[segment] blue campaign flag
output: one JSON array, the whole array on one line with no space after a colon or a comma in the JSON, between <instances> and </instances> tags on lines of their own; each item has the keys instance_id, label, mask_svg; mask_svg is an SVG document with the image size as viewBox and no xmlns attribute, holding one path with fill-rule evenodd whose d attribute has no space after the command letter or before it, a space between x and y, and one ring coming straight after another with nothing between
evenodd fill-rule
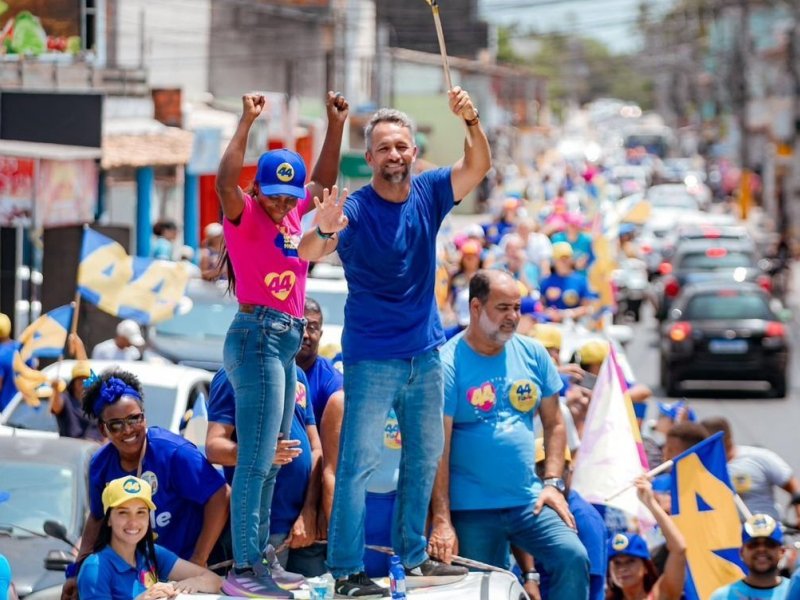
<instances>
[{"instance_id":1,"label":"blue campaign flag","mask_svg":"<svg viewBox=\"0 0 800 600\"><path fill-rule=\"evenodd\" d=\"M125 319L129 318L147 326L173 317L189 281L189 272L182 263L129 256L119 243L89 228L85 227L78 273L78 288L83 298L109 314Z\"/></svg>"},{"instance_id":2,"label":"blue campaign flag","mask_svg":"<svg viewBox=\"0 0 800 600\"><path fill-rule=\"evenodd\" d=\"M57 358L62 355L71 326L75 307L71 305L63 305L41 316L25 329L18 340L21 344L19 351L22 361L26 363L33 358Z\"/></svg>"},{"instance_id":3,"label":"blue campaign flag","mask_svg":"<svg viewBox=\"0 0 800 600\"><path fill-rule=\"evenodd\" d=\"M739 551L741 544L741 524L727 468L727 459L722 439L723 433L719 432L691 448L674 459L671 488L672 504L672 518L684 536L687 548L687 577L684 589L686 600L708 600L714 590L743 578L744 573Z\"/></svg>"}]
</instances>

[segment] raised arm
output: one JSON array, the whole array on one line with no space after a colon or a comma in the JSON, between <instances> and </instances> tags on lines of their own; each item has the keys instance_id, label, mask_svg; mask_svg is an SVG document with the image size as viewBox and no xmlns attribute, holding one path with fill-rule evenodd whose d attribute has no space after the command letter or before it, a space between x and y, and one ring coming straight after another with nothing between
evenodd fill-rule
<instances>
[{"instance_id":1,"label":"raised arm","mask_svg":"<svg viewBox=\"0 0 800 600\"><path fill-rule=\"evenodd\" d=\"M341 145L344 128L349 111L349 105L342 95L329 91L326 100L326 109L328 122L326 134L320 154L311 174L310 182L307 187L313 197L322 197L323 189L330 188L336 183L339 173Z\"/></svg>"},{"instance_id":2,"label":"raised arm","mask_svg":"<svg viewBox=\"0 0 800 600\"><path fill-rule=\"evenodd\" d=\"M435 479L431 502L431 532L428 547L428 553L449 565L453 555L458 555L458 540L451 520L450 507L449 485L450 481L449 470L450 453L453 423L453 417L444 416L444 448Z\"/></svg>"},{"instance_id":3,"label":"raised arm","mask_svg":"<svg viewBox=\"0 0 800 600\"><path fill-rule=\"evenodd\" d=\"M662 575L657 582L658 592L654 597L658 600L678 600L682 597L685 580L686 554L686 543L679 529L658 503L653 492L651 481L643 475L636 479L635 483L639 499L653 515L666 541L666 545L669 553Z\"/></svg>"},{"instance_id":4,"label":"raised arm","mask_svg":"<svg viewBox=\"0 0 800 600\"><path fill-rule=\"evenodd\" d=\"M236 130L221 159L217 175L216 190L219 197L223 213L227 219L234 222L238 220L244 208L243 192L239 186L239 180L244 159L248 136L251 127L256 118L261 114L266 104L266 100L263 95L253 94L245 94L242 98L243 112Z\"/></svg>"},{"instance_id":5,"label":"raised arm","mask_svg":"<svg viewBox=\"0 0 800 600\"><path fill-rule=\"evenodd\" d=\"M481 126L478 111L474 106L467 92L457 86L448 92L450 109L458 117L467 122L469 141L465 141L464 156L453 165L451 178L455 201L460 201L479 185L491 168L491 152L488 140Z\"/></svg>"},{"instance_id":6,"label":"raised arm","mask_svg":"<svg viewBox=\"0 0 800 600\"><path fill-rule=\"evenodd\" d=\"M318 212L317 219L318 223L317 227L308 231L304 234L298 247L298 256L304 260L311 262L315 261L333 252L338 244L338 233L348 225L348 219L344 213L344 205L347 195L346 187L340 197L338 187L334 185L330 190L324 188L321 202L318 196L313 197Z\"/></svg>"}]
</instances>

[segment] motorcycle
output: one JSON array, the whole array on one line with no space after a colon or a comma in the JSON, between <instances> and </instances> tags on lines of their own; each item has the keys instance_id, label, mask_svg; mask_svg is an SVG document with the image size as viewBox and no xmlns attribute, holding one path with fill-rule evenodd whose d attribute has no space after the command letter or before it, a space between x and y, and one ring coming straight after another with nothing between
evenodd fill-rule
<instances>
[{"instance_id":1,"label":"motorcycle","mask_svg":"<svg viewBox=\"0 0 800 600\"><path fill-rule=\"evenodd\" d=\"M647 265L643 260L636 258L623 258L619 264L619 268L613 272L612 277L615 287L615 299L618 307L614 322L620 322L626 317L631 318L637 323L640 319L641 306L647 295L648 287L648 276Z\"/></svg>"}]
</instances>

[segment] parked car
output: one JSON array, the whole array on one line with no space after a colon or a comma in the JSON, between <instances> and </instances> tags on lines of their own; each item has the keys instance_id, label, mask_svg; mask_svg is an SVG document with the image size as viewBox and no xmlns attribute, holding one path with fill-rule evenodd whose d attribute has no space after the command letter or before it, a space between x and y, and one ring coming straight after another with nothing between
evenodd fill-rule
<instances>
[{"instance_id":1,"label":"parked car","mask_svg":"<svg viewBox=\"0 0 800 600\"><path fill-rule=\"evenodd\" d=\"M65 438L50 439L25 436L0 437L0 551L10 562L17 594L26 600L55 600L60 599L65 567L73 561L72 548L67 542L51 536L52 532L62 528L67 539L74 543L79 540L88 510L88 495L86 477L91 456L99 447L95 442Z\"/></svg>"},{"instance_id":2,"label":"parked car","mask_svg":"<svg viewBox=\"0 0 800 600\"><path fill-rule=\"evenodd\" d=\"M148 424L179 433L185 425L185 414L202 394L207 399L212 374L207 371L184 366L155 364L138 361L109 361L91 360L91 369L98 374L111 367L117 366L136 375L142 383ZM51 432L57 436L58 429L55 417L51 414L48 403L44 402L37 408L30 407L18 393L0 415L0 424L10 427ZM68 380L75 361L65 360L49 366L43 370L50 380L57 377Z\"/></svg>"},{"instance_id":3,"label":"parked car","mask_svg":"<svg viewBox=\"0 0 800 600\"><path fill-rule=\"evenodd\" d=\"M238 303L234 295L226 293L226 282L214 283L201 280L192 280L187 287L183 306L173 318L150 327L147 332L148 346L144 354L145 361L166 362L200 368L215 372L222 366L224 340L231 322L238 310Z\"/></svg>"},{"instance_id":4,"label":"parked car","mask_svg":"<svg viewBox=\"0 0 800 600\"><path fill-rule=\"evenodd\" d=\"M767 381L771 386L771 394L776 397L785 397L787 386L787 364L789 350L786 327L771 306L769 295L755 283L727 281L712 281L689 286L681 293L662 328L661 345L661 384L669 396L679 395L682 382L689 380L742 380Z\"/></svg>"},{"instance_id":5,"label":"parked car","mask_svg":"<svg viewBox=\"0 0 800 600\"><path fill-rule=\"evenodd\" d=\"M760 266L752 243L748 241L713 239L707 239L686 241L680 245L669 262L663 263L660 269L662 276L655 286L654 293L656 308L656 316L660 322L666 319L673 302L685 285L712 280L726 280L730 282L756 282L768 291L772 283Z\"/></svg>"}]
</instances>

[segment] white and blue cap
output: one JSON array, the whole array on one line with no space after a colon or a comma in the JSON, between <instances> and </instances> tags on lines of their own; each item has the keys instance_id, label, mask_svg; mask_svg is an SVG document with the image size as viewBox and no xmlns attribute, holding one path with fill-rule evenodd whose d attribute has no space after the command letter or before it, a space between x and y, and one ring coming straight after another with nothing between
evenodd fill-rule
<instances>
[{"instance_id":1,"label":"white and blue cap","mask_svg":"<svg viewBox=\"0 0 800 600\"><path fill-rule=\"evenodd\" d=\"M287 195L303 199L306 195L305 185L306 168L302 157L295 152L285 149L266 152L260 156L258 163L256 177L256 181L263 195Z\"/></svg>"},{"instance_id":2,"label":"white and blue cap","mask_svg":"<svg viewBox=\"0 0 800 600\"><path fill-rule=\"evenodd\" d=\"M771 539L779 545L783 543L783 533L781 527L771 516L764 514L754 514L745 521L742 531L742 543L746 544L754 539L761 538Z\"/></svg>"}]
</instances>

